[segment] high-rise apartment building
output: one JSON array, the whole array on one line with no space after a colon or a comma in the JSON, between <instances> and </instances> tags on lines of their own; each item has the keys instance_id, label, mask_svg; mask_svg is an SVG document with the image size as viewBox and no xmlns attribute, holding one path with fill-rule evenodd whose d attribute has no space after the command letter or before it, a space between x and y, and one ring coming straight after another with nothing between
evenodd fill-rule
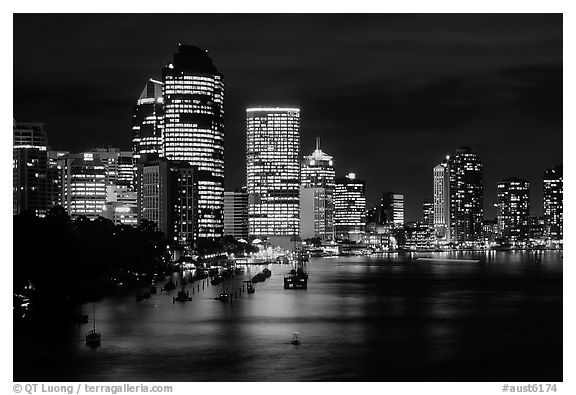
<instances>
[{"instance_id":1,"label":"high-rise apartment building","mask_svg":"<svg viewBox=\"0 0 576 395\"><path fill-rule=\"evenodd\" d=\"M433 174L433 189L434 197L433 204L434 208L433 221L435 232L435 236L438 241L451 242L450 209L450 182L449 157L446 157L446 161L434 167Z\"/></svg>"},{"instance_id":2,"label":"high-rise apartment building","mask_svg":"<svg viewBox=\"0 0 576 395\"><path fill-rule=\"evenodd\" d=\"M198 195L196 180L196 168L185 161L171 161L152 155L143 155L138 162L137 170L138 200L138 223L147 220L155 223L160 231L164 233L169 241L182 245L189 249L193 248L197 235L196 216L198 212L196 208Z\"/></svg>"},{"instance_id":3,"label":"high-rise apartment building","mask_svg":"<svg viewBox=\"0 0 576 395\"><path fill-rule=\"evenodd\" d=\"M449 162L450 182L450 212L451 236L453 241L460 242L473 242L481 240L482 235L483 213L483 166L478 155L474 153L467 147L463 147L458 149L453 157L451 157Z\"/></svg>"},{"instance_id":4,"label":"high-rise apartment building","mask_svg":"<svg viewBox=\"0 0 576 395\"><path fill-rule=\"evenodd\" d=\"M364 230L366 223L366 198L365 183L363 180L357 179L354 173L349 173L347 176L335 179L334 204L334 222L336 239L357 239Z\"/></svg>"},{"instance_id":5,"label":"high-rise apartment building","mask_svg":"<svg viewBox=\"0 0 576 395\"><path fill-rule=\"evenodd\" d=\"M543 183L544 185L544 193L543 197L544 203L544 231L545 237L551 240L563 240L563 166L561 165L549 168L545 170Z\"/></svg>"},{"instance_id":6,"label":"high-rise apartment building","mask_svg":"<svg viewBox=\"0 0 576 395\"><path fill-rule=\"evenodd\" d=\"M215 238L223 236L224 125L224 88L223 77L213 64L206 51L190 45L179 45L178 51L174 56L173 61L163 69L162 92L164 123L163 156L170 160L187 162L197 169L197 195L196 217L198 229L197 238Z\"/></svg>"},{"instance_id":7,"label":"high-rise apartment building","mask_svg":"<svg viewBox=\"0 0 576 395\"><path fill-rule=\"evenodd\" d=\"M247 190L249 197L248 206L249 234L259 237L268 237L274 242L285 247L289 247L291 239L300 234L300 202L299 198L300 184L300 159L299 155L300 139L300 112L298 108L262 107L262 108L247 108Z\"/></svg>"},{"instance_id":8,"label":"high-rise apartment building","mask_svg":"<svg viewBox=\"0 0 576 395\"><path fill-rule=\"evenodd\" d=\"M13 125L13 215L17 214L25 210L29 210L38 216L45 216L49 208L48 180L47 136L42 123L21 122L14 120Z\"/></svg>"},{"instance_id":9,"label":"high-rise apartment building","mask_svg":"<svg viewBox=\"0 0 576 395\"><path fill-rule=\"evenodd\" d=\"M302 164L301 173L300 205L301 209L300 213L301 233L301 238L310 238L315 237L325 240L334 238L333 201L333 196L335 185L335 174L333 157L323 152L320 148L320 142L317 138L316 149L312 154L304 157Z\"/></svg>"},{"instance_id":10,"label":"high-rise apartment building","mask_svg":"<svg viewBox=\"0 0 576 395\"><path fill-rule=\"evenodd\" d=\"M241 190L231 191L224 191L224 234L238 238L248 238L249 233L248 230L248 194L245 188Z\"/></svg>"},{"instance_id":11,"label":"high-rise apartment building","mask_svg":"<svg viewBox=\"0 0 576 395\"><path fill-rule=\"evenodd\" d=\"M512 242L528 240L530 227L529 182L518 178L509 178L498 183L498 189L497 204L498 212L497 216L498 230L499 237Z\"/></svg>"},{"instance_id":12,"label":"high-rise apartment building","mask_svg":"<svg viewBox=\"0 0 576 395\"><path fill-rule=\"evenodd\" d=\"M132 138L133 158L135 162L144 154L151 154L162 155L163 132L164 121L163 110L162 82L153 79L149 79L139 97L133 110L132 123Z\"/></svg>"}]
</instances>

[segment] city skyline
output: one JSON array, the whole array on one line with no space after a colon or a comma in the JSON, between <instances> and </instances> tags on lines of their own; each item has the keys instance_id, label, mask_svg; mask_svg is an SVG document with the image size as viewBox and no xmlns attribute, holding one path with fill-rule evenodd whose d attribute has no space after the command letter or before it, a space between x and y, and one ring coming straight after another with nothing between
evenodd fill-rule
<instances>
[{"instance_id":1,"label":"city skyline","mask_svg":"<svg viewBox=\"0 0 576 395\"><path fill-rule=\"evenodd\" d=\"M376 205L383 191L393 190L404 195L407 221L420 219L422 201L432 199L432 185L429 175L438 159L462 146L469 146L481 156L484 166L484 209L486 218L496 218L497 182L510 177L519 177L531 182L531 215L541 215L543 169L562 163L561 94L562 54L561 15L492 15L488 16L406 15L347 16L346 22L337 16L245 16L232 24L238 31L237 44L233 49L215 28L208 37L202 28L204 22L230 23L226 16L207 16L196 28L180 24L181 16L157 16L175 21L167 36L159 35L147 46L140 45L129 35L113 45L109 41L127 19L134 26L148 23L150 17L90 16L106 19L112 28L96 41L85 16L51 16L35 20L33 15L16 15L15 19L15 117L35 122L45 122L52 149L79 151L106 145L128 149L132 139L130 116L143 86L149 78L160 78L159 71L170 60L178 42L188 42L209 48L209 55L226 78L225 123L225 189L231 190L244 184L244 166L232 166L238 162L243 163L245 136L244 112L246 107L261 103L273 105L293 104L302 110L301 155L312 150L316 136L321 136L323 148L337 159L336 177L355 171L365 179L369 203ZM289 27L298 21L310 38L275 36L275 50L259 44L265 38L242 30L249 20L262 29ZM53 31L49 35L34 36L34 29L51 22L60 17L62 28L77 29L78 39L91 44L79 45ZM441 56L433 56L425 72L412 61L420 59L433 50L440 51ZM89 69L92 79L79 81L75 69L82 69L83 62L91 62ZM84 133L77 133L78 117L88 117L87 113L95 114L85 122ZM349 38L336 45L342 33L334 29L343 22ZM416 24L426 31L426 39L410 30ZM70 92L78 89L88 93L71 100ZM248 62L237 59L248 49L252 55ZM334 58L344 59L338 67L330 63ZM441 71L441 64L450 64L450 72ZM44 54L42 46L51 48L53 55ZM353 70L363 67L362 80ZM74 66L66 61L72 54L75 59ZM468 33L465 39L453 31ZM66 78L53 78L60 73L65 73ZM58 83L59 90L54 92L53 83ZM106 89L112 82L117 89ZM83 29L75 24L88 23ZM386 61L385 53L394 55ZM20 30L24 23L29 31Z\"/></svg>"}]
</instances>

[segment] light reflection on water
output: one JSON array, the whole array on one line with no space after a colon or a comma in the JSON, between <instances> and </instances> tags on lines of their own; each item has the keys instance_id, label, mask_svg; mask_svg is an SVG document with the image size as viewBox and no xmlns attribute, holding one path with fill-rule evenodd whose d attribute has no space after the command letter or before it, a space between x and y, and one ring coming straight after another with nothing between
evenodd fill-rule
<instances>
[{"instance_id":1,"label":"light reflection on water","mask_svg":"<svg viewBox=\"0 0 576 395\"><path fill-rule=\"evenodd\" d=\"M527 253L491 252L487 253L429 254L425 256L481 259L481 263L461 262L418 262L401 255L312 259L307 268L310 275L309 290L284 290L282 280L289 266L271 265L272 277L256 285L256 294L244 294L232 303L221 303L214 300L223 288L239 291L243 281L263 268L253 266L248 273L235 277L222 286L209 286L192 295L192 283L185 285L194 300L186 303L171 302L180 287L168 293L161 292L136 304L134 290L106 298L96 304L96 323L102 334L102 346L94 351L84 346L85 325L76 331L72 352L63 380L110 381L283 381L323 380L346 381L470 380L475 381L542 377L561 380L562 332L562 252ZM299 331L302 342L298 347L290 344L293 331ZM504 356L500 355L503 347L510 351Z\"/></svg>"}]
</instances>

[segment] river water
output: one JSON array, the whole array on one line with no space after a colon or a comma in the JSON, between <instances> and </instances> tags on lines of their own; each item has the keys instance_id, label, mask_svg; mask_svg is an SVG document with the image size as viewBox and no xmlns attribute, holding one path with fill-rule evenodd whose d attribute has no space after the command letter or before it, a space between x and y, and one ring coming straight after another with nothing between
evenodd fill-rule
<instances>
[{"instance_id":1,"label":"river water","mask_svg":"<svg viewBox=\"0 0 576 395\"><path fill-rule=\"evenodd\" d=\"M42 381L443 381L562 381L562 252L430 253L440 261L417 261L406 255L377 255L362 257L312 258L306 267L310 276L308 290L283 290L283 275L291 268L277 264L269 265L273 275L263 283L258 283L254 294L243 294L229 304L214 300L223 286L208 286L202 289L202 282L185 285L194 300L184 303L172 302L178 290L161 292L139 303L135 301L136 290L123 290L96 303L96 325L102 336L102 345L94 350L85 346L83 337L92 324L85 324L74 328L67 343L55 350L48 344L28 350L24 347L15 351L15 380ZM224 287L237 292L242 286L242 282L264 268L253 266L244 274L229 280ZM480 263L442 260L447 257L480 259ZM291 345L293 331L300 332L301 345ZM92 316L92 305L83 305L83 312ZM190 291L200 283L200 293Z\"/></svg>"}]
</instances>

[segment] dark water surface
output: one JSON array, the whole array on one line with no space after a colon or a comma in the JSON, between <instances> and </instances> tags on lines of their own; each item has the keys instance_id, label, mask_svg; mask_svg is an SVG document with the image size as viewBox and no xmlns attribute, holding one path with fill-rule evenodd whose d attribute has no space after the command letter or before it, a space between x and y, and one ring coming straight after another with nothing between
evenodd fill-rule
<instances>
[{"instance_id":1,"label":"dark water surface","mask_svg":"<svg viewBox=\"0 0 576 395\"><path fill-rule=\"evenodd\" d=\"M125 290L96 303L96 324L102 335L102 345L96 349L86 348L83 338L90 325L76 326L66 344L18 345L15 349L14 380L19 381L411 381L562 381L562 252L493 252L451 254L419 254L437 257L479 258L481 263L440 261L430 262L414 261L408 256L389 256L312 258L307 267L310 277L308 290L284 290L282 279L289 266L271 265L272 277L256 285L256 294L243 294L236 302L224 304L213 299L223 288L211 286L192 296L192 284L186 285L194 301L172 304L176 291L159 294L136 304L134 290ZM238 290L243 281L263 268L253 266L247 274L231 279L226 288ZM297 346L290 344L293 331L299 331L302 343ZM91 315L92 305L83 305L83 312Z\"/></svg>"}]
</instances>

